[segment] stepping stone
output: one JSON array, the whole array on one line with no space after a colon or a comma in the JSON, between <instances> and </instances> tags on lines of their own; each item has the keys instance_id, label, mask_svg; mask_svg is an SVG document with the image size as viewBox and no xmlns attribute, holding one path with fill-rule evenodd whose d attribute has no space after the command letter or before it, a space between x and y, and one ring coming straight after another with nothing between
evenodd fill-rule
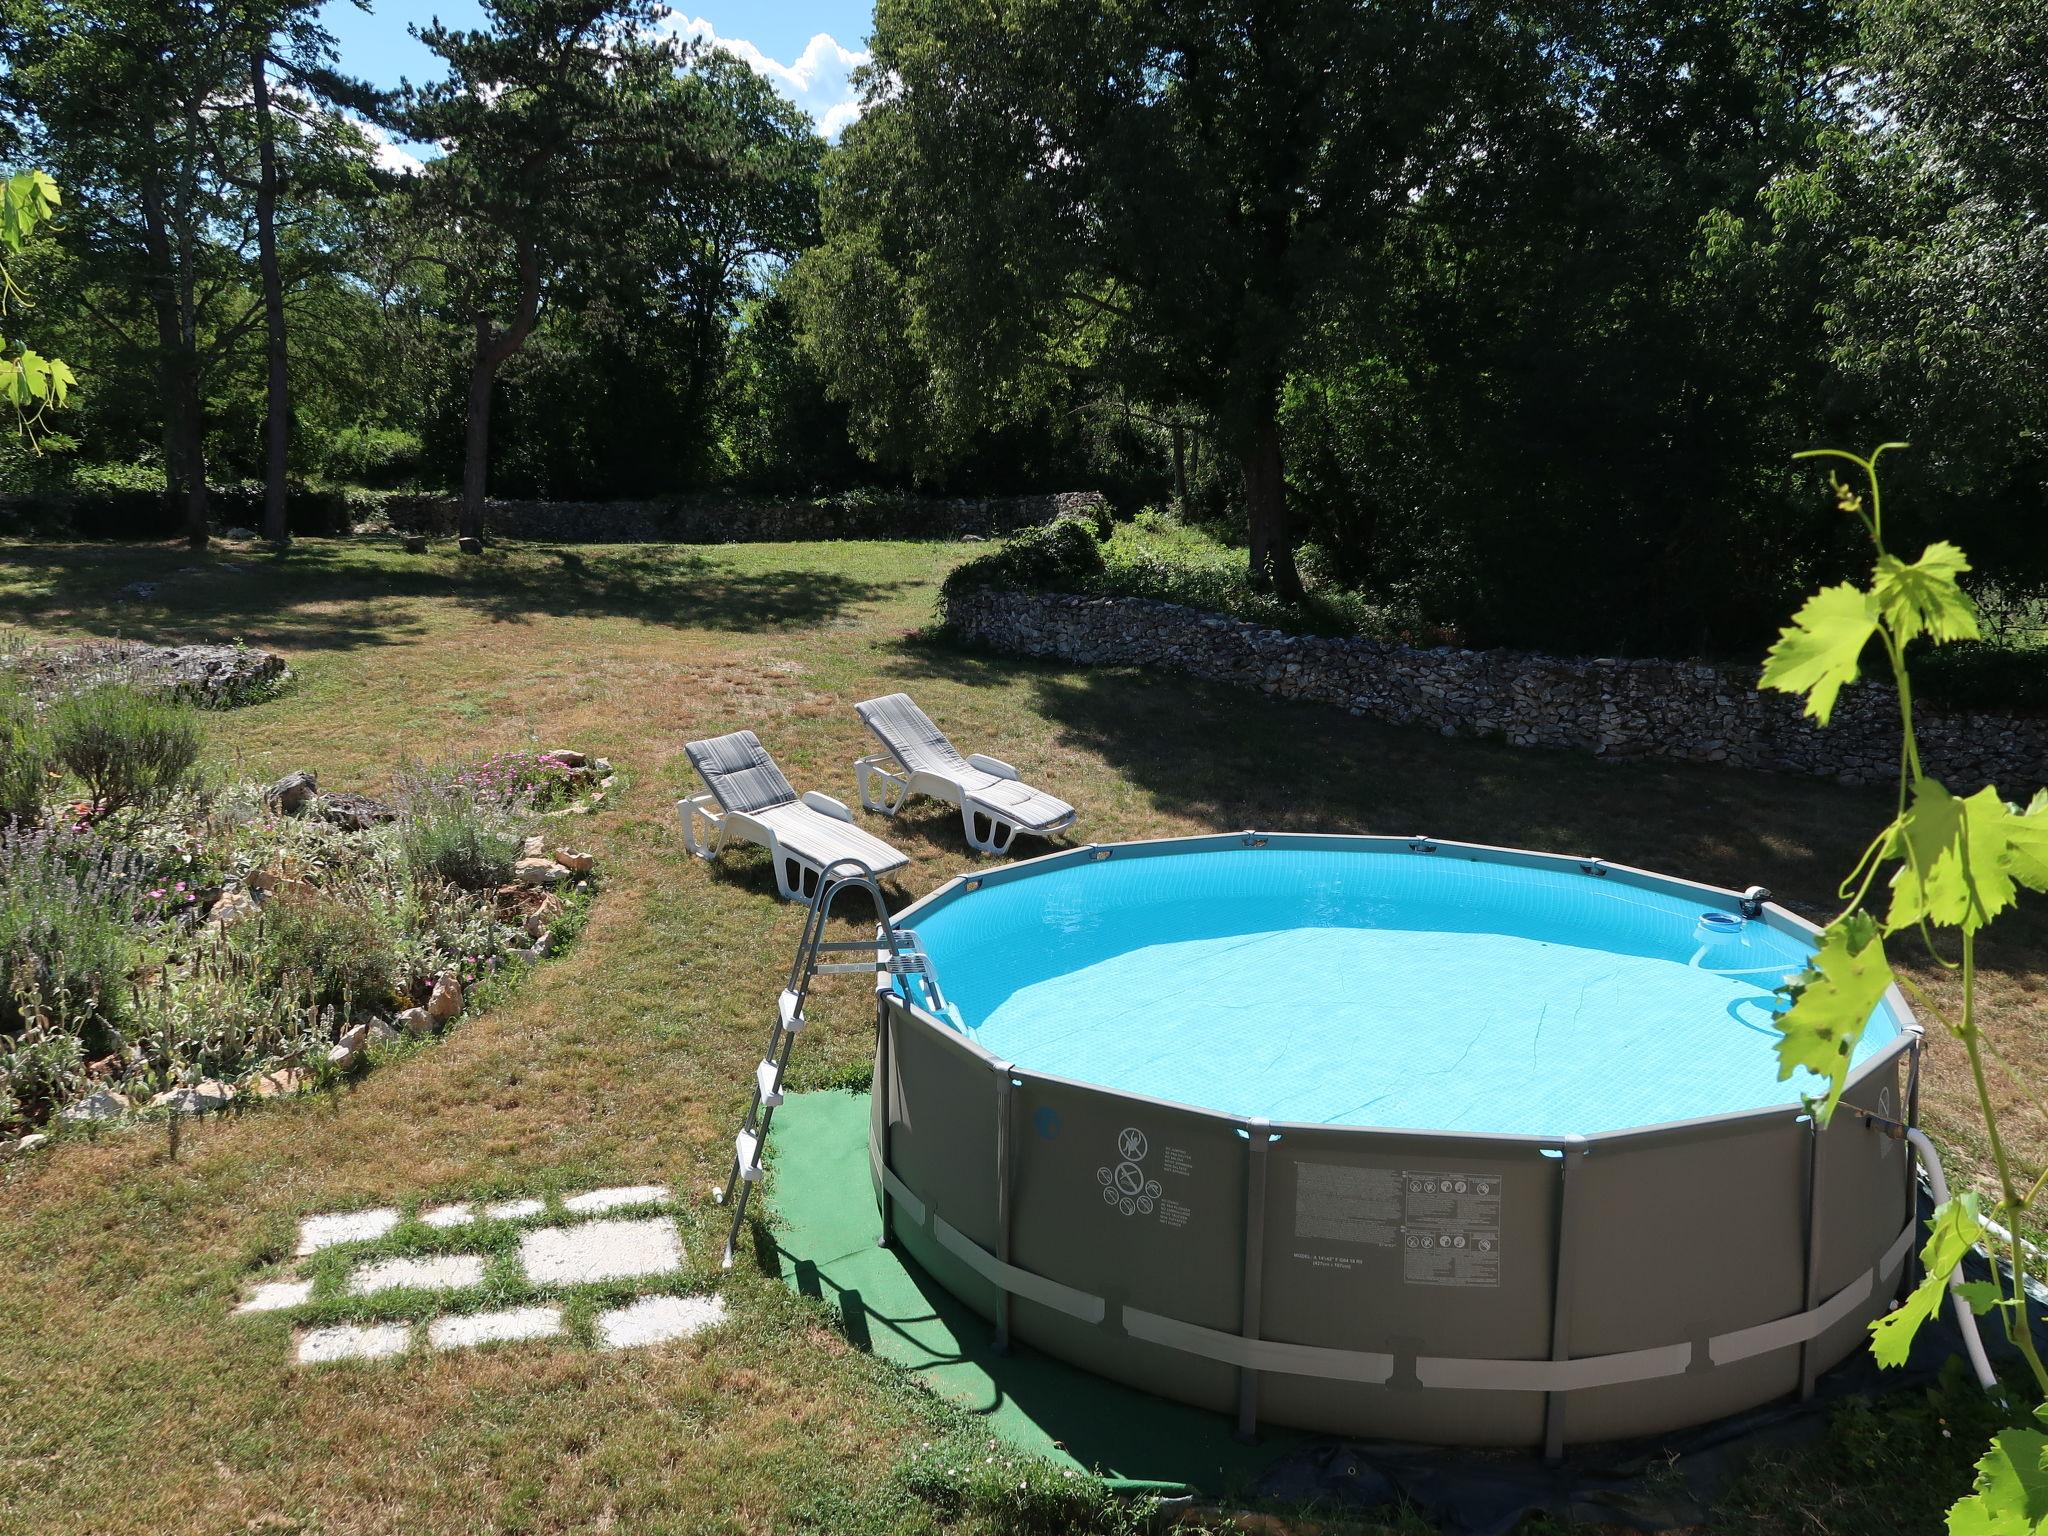
<instances>
[{"instance_id":1,"label":"stepping stone","mask_svg":"<svg viewBox=\"0 0 2048 1536\"><path fill-rule=\"evenodd\" d=\"M728 1311L722 1297L692 1297L652 1296L600 1314L595 1321L596 1336L601 1348L614 1349L645 1346L693 1336L724 1321Z\"/></svg>"},{"instance_id":2,"label":"stepping stone","mask_svg":"<svg viewBox=\"0 0 2048 1536\"><path fill-rule=\"evenodd\" d=\"M486 1260L477 1255L437 1255L426 1257L394 1257L360 1267L349 1279L349 1294L361 1296L392 1289L451 1290L482 1284Z\"/></svg>"},{"instance_id":3,"label":"stepping stone","mask_svg":"<svg viewBox=\"0 0 2048 1536\"><path fill-rule=\"evenodd\" d=\"M565 1211L576 1214L593 1214L627 1207L665 1203L671 1193L667 1185L640 1185L597 1189L566 1199L562 1202Z\"/></svg>"},{"instance_id":4,"label":"stepping stone","mask_svg":"<svg viewBox=\"0 0 2048 1536\"><path fill-rule=\"evenodd\" d=\"M500 1311L439 1318L428 1326L428 1340L435 1350L446 1350L502 1341L535 1339L559 1335L562 1331L562 1316L559 1308L548 1306L531 1306Z\"/></svg>"},{"instance_id":5,"label":"stepping stone","mask_svg":"<svg viewBox=\"0 0 2048 1536\"><path fill-rule=\"evenodd\" d=\"M394 1323L363 1326L342 1325L309 1330L300 1336L297 1349L298 1363L313 1364L356 1359L384 1359L404 1353L408 1346L411 1330L408 1324Z\"/></svg>"},{"instance_id":6,"label":"stepping stone","mask_svg":"<svg viewBox=\"0 0 2048 1536\"><path fill-rule=\"evenodd\" d=\"M257 1285L240 1305L234 1309L237 1314L260 1313L294 1308L307 1304L313 1288L312 1280L271 1282Z\"/></svg>"},{"instance_id":7,"label":"stepping stone","mask_svg":"<svg viewBox=\"0 0 2048 1536\"><path fill-rule=\"evenodd\" d=\"M385 1236L397 1226L401 1214L395 1209L381 1208L366 1211L309 1217L301 1222L297 1255L304 1256L339 1244L373 1241Z\"/></svg>"},{"instance_id":8,"label":"stepping stone","mask_svg":"<svg viewBox=\"0 0 2048 1536\"><path fill-rule=\"evenodd\" d=\"M664 1217L635 1220L594 1221L568 1227L538 1229L523 1236L520 1246L520 1261L529 1282L538 1285L571 1285L676 1272L683 1263L683 1251L672 1220Z\"/></svg>"},{"instance_id":9,"label":"stepping stone","mask_svg":"<svg viewBox=\"0 0 2048 1536\"><path fill-rule=\"evenodd\" d=\"M540 1214L545 1210L545 1202L537 1198L524 1198L489 1204L484 1209L484 1215L492 1220L513 1221Z\"/></svg>"},{"instance_id":10,"label":"stepping stone","mask_svg":"<svg viewBox=\"0 0 2048 1536\"><path fill-rule=\"evenodd\" d=\"M476 1220L476 1210L467 1202L440 1206L422 1212L418 1218L423 1224L433 1228L445 1229L468 1224Z\"/></svg>"}]
</instances>

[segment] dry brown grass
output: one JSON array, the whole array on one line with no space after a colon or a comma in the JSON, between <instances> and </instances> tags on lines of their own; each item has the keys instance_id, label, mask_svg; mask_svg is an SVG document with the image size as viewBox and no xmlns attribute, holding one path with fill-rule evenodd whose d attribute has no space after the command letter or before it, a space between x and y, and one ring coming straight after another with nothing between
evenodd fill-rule
<instances>
[{"instance_id":1,"label":"dry brown grass","mask_svg":"<svg viewBox=\"0 0 2048 1536\"><path fill-rule=\"evenodd\" d=\"M1374 726L1328 710L1126 672L1094 673L964 656L911 641L959 547L895 544L496 551L474 564L317 542L280 561L178 577L183 551L0 547L0 604L39 635L235 636L288 653L301 682L280 700L209 719L216 760L260 776L311 765L326 786L377 789L401 759L567 744L611 757L627 774L622 793L586 830L606 879L584 939L502 1007L340 1094L189 1128L175 1163L160 1131L108 1136L0 1172L0 1531L756 1531L853 1527L816 1509L857 1509L930 1409L775 1284L743 1267L722 1282L738 1321L708 1340L630 1355L520 1346L368 1369L297 1370L286 1363L287 1322L227 1315L248 1273L287 1252L298 1216L340 1206L657 1180L700 1191L721 1173L747 1070L799 923L756 859L713 871L684 857L669 805L687 787L686 738L745 725L757 728L799 784L850 796L850 760L866 747L851 703L905 685L962 740L1012 760L1086 810L1081 833L1095 840L1246 827L1411 832L1601 855L1739 887L1757 881L1817 912L1887 807L1882 793L1700 768L1621 766ZM2048 928L2024 915L1989 947L1986 991L2002 1050L2038 1084ZM840 996L798 1056L799 1084L857 1074L867 1052L858 998ZM890 834L915 859L901 886L921 892L970 861L948 815L909 815ZM1935 1044L1927 1118L1967 1150L1969 1116L1953 1050ZM718 1239L701 1204L683 1218L691 1263L711 1285ZM2043 1120L2015 1100L2014 1136L2031 1161L2048 1153ZM165 581L152 605L116 599L138 577ZM873 1529L924 1528L879 1502Z\"/></svg>"}]
</instances>

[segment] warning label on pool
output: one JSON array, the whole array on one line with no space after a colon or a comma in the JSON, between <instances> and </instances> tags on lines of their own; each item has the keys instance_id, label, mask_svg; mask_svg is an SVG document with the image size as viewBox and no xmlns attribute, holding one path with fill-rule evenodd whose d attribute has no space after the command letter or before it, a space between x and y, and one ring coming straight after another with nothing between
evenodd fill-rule
<instances>
[{"instance_id":1,"label":"warning label on pool","mask_svg":"<svg viewBox=\"0 0 2048 1536\"><path fill-rule=\"evenodd\" d=\"M1394 1170L1308 1162L1297 1164L1295 1231L1296 1238L1326 1239L1386 1248L1397 1246L1403 1220L1402 1175Z\"/></svg>"},{"instance_id":2,"label":"warning label on pool","mask_svg":"<svg viewBox=\"0 0 2048 1536\"><path fill-rule=\"evenodd\" d=\"M1500 1279L1502 1180L1498 1174L1407 1170L1400 1174L1402 1198L1401 1239L1405 1283L1460 1287L1496 1287Z\"/></svg>"}]
</instances>

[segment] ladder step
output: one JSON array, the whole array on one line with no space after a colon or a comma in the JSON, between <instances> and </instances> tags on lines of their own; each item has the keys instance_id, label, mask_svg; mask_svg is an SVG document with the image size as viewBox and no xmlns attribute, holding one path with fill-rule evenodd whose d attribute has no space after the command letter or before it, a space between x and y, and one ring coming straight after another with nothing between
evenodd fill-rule
<instances>
[{"instance_id":1,"label":"ladder step","mask_svg":"<svg viewBox=\"0 0 2048 1536\"><path fill-rule=\"evenodd\" d=\"M762 1106L773 1107L781 1105L784 1100L779 1072L774 1061L762 1060L757 1067L757 1085Z\"/></svg>"},{"instance_id":2,"label":"ladder step","mask_svg":"<svg viewBox=\"0 0 2048 1536\"><path fill-rule=\"evenodd\" d=\"M801 1000L795 991L786 988L780 993L779 1004L779 1014L782 1030L792 1034L800 1031L806 1022L800 1006Z\"/></svg>"},{"instance_id":3,"label":"ladder step","mask_svg":"<svg viewBox=\"0 0 2048 1536\"><path fill-rule=\"evenodd\" d=\"M740 1178L747 1183L756 1182L761 1179L763 1171L759 1161L760 1139L755 1133L743 1131L735 1137L735 1149Z\"/></svg>"}]
</instances>

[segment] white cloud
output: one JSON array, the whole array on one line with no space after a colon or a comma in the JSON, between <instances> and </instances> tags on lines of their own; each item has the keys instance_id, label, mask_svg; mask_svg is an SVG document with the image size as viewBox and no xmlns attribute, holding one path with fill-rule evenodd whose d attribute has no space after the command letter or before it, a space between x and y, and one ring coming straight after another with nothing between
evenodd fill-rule
<instances>
[{"instance_id":1,"label":"white cloud","mask_svg":"<svg viewBox=\"0 0 2048 1536\"><path fill-rule=\"evenodd\" d=\"M850 49L826 33L815 34L795 60L785 63L770 57L750 41L720 36L709 20L668 9L656 24L658 30L686 40L695 40L731 53L774 85L785 96L812 116L824 137L834 138L860 115L861 106L850 80L851 72L871 59L868 51Z\"/></svg>"},{"instance_id":2,"label":"white cloud","mask_svg":"<svg viewBox=\"0 0 2048 1536\"><path fill-rule=\"evenodd\" d=\"M381 170L408 175L417 174L424 170L424 162L407 144L396 139L381 127L355 114L346 114L348 120L363 136L370 146L370 155L373 165Z\"/></svg>"}]
</instances>

